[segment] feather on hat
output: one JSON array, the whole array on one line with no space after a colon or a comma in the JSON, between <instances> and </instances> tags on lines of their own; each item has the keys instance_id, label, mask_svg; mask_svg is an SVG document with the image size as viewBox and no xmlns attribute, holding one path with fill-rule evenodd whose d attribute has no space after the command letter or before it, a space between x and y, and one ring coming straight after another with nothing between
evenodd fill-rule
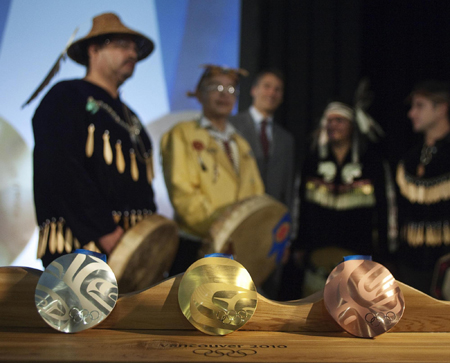
<instances>
[{"instance_id":1,"label":"feather on hat","mask_svg":"<svg viewBox=\"0 0 450 363\"><path fill-rule=\"evenodd\" d=\"M22 106L23 108L36 98L41 91L47 86L52 78L56 75L60 68L61 61L65 60L67 55L79 64L87 66L88 62L87 47L90 41L101 36L121 34L130 35L135 37L136 44L138 48L138 62L150 55L154 48L154 43L147 37L123 25L118 16L112 13L104 13L93 18L93 24L89 34L73 43L73 40L78 30L78 27L72 35L67 45L61 53L49 72L41 83L33 93Z\"/></svg>"}]
</instances>

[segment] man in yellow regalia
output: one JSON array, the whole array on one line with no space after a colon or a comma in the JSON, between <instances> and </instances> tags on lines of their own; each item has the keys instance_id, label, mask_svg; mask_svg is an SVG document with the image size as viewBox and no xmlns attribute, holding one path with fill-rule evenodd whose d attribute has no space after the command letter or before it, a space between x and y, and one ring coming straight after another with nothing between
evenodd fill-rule
<instances>
[{"instance_id":1,"label":"man in yellow regalia","mask_svg":"<svg viewBox=\"0 0 450 363\"><path fill-rule=\"evenodd\" d=\"M225 207L249 197L264 194L264 188L253 153L250 146L228 121L237 99L239 78L247 72L243 70L207 65L194 92L187 93L189 96L196 97L202 106L202 114L199 119L179 123L164 135L161 140L161 151L165 181L175 214L175 219L180 228L180 248L172 268L171 275L182 272L199 257L198 253L202 245L202 241L208 234L209 227Z\"/></svg>"}]
</instances>

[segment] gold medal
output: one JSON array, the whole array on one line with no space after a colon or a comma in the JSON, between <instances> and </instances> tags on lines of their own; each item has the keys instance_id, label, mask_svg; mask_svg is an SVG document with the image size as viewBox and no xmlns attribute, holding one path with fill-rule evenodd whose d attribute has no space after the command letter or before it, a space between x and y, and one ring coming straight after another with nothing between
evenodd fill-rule
<instances>
[{"instance_id":1,"label":"gold medal","mask_svg":"<svg viewBox=\"0 0 450 363\"><path fill-rule=\"evenodd\" d=\"M178 292L178 299L181 310L192 325L204 333L211 335L226 335L239 329L253 316L257 305L257 291L249 273L241 264L234 260L222 257L209 257L198 260L188 268L181 281Z\"/></svg>"}]
</instances>

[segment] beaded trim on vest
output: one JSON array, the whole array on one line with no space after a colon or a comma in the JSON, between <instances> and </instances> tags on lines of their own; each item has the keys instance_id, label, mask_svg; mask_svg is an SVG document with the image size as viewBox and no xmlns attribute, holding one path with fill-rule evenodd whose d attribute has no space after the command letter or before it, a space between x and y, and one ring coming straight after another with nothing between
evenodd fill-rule
<instances>
[{"instance_id":1,"label":"beaded trim on vest","mask_svg":"<svg viewBox=\"0 0 450 363\"><path fill-rule=\"evenodd\" d=\"M70 228L66 224L65 219L61 217L48 220L39 226L39 234L37 254L37 259L42 258L46 251L48 245L48 249L51 254L60 253L70 253L75 250L81 248L97 252L101 252L96 245L94 241L92 241L82 246L77 238L73 234ZM153 213L145 208L144 210L134 210L122 212L118 211L113 211L112 214L113 219L116 225L121 225L125 231L126 231L133 227L145 217Z\"/></svg>"},{"instance_id":2,"label":"beaded trim on vest","mask_svg":"<svg viewBox=\"0 0 450 363\"><path fill-rule=\"evenodd\" d=\"M326 183L322 180L317 178L312 178L307 180L305 187L306 187L306 200L326 208L338 210L347 210L356 208L371 207L375 206L376 202L374 192L374 188L370 180L359 180L348 185L340 185L338 190L336 193L334 184Z\"/></svg>"},{"instance_id":3,"label":"beaded trim on vest","mask_svg":"<svg viewBox=\"0 0 450 363\"><path fill-rule=\"evenodd\" d=\"M445 221L433 222L411 222L402 227L401 233L404 240L406 240L409 246L416 247L425 245L428 246L433 246L450 245L450 221L444 220Z\"/></svg>"},{"instance_id":4,"label":"beaded trim on vest","mask_svg":"<svg viewBox=\"0 0 450 363\"><path fill-rule=\"evenodd\" d=\"M450 199L450 172L441 176L433 178L420 178L410 175L405 169L404 165L401 162L398 166L397 171L396 180L402 195L412 203L425 204L431 204Z\"/></svg>"}]
</instances>

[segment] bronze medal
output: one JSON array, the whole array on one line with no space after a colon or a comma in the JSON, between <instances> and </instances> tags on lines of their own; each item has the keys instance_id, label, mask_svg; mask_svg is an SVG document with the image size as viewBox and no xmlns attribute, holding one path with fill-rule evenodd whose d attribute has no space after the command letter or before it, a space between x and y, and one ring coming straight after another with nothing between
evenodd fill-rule
<instances>
[{"instance_id":1,"label":"bronze medal","mask_svg":"<svg viewBox=\"0 0 450 363\"><path fill-rule=\"evenodd\" d=\"M404 295L389 270L382 265L370 260L356 259L342 262L332 271L327 280L324 290L324 300L326 308L335 321L347 332L357 337L372 338L386 332L396 325L402 317L405 308Z\"/></svg>"}]
</instances>

